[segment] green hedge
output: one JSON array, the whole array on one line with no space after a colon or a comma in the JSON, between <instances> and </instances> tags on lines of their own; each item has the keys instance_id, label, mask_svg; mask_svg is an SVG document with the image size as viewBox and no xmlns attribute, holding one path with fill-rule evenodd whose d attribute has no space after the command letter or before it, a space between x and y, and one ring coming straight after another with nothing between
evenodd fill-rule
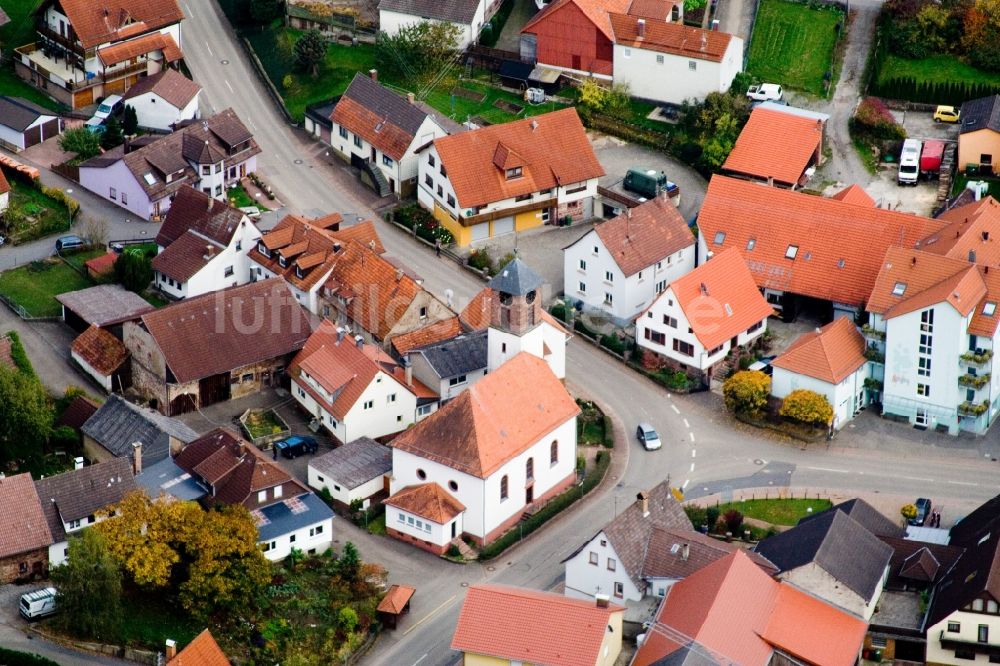
<instances>
[{"instance_id":1,"label":"green hedge","mask_svg":"<svg viewBox=\"0 0 1000 666\"><path fill-rule=\"evenodd\" d=\"M480 32L479 41L480 45L492 48L496 46L500 35L514 7L514 0L505 0L494 16L484 25Z\"/></svg>"},{"instance_id":2,"label":"green hedge","mask_svg":"<svg viewBox=\"0 0 1000 666\"><path fill-rule=\"evenodd\" d=\"M888 79L883 81L873 80L869 87L869 94L889 99L904 100L919 103L959 106L966 101L1000 93L1000 86L986 83L932 82L922 82L910 77Z\"/></svg>"},{"instance_id":3,"label":"green hedge","mask_svg":"<svg viewBox=\"0 0 1000 666\"><path fill-rule=\"evenodd\" d=\"M437 221L428 211L417 204L413 204L396 209L392 214L392 220L411 230L415 228L417 236L431 243L440 240L441 244L445 246L450 245L454 240L452 234Z\"/></svg>"},{"instance_id":4,"label":"green hedge","mask_svg":"<svg viewBox=\"0 0 1000 666\"><path fill-rule=\"evenodd\" d=\"M5 333L11 342L11 356L14 363L18 370L24 374L32 377L37 378L36 374L17 333L12 330Z\"/></svg>"},{"instance_id":5,"label":"green hedge","mask_svg":"<svg viewBox=\"0 0 1000 666\"><path fill-rule=\"evenodd\" d=\"M516 526L496 540L482 549L479 554L479 560L484 561L497 557L523 537L529 535L554 517L590 492L603 478L610 464L611 452L600 451L597 455L595 467L582 483L574 486L552 500L529 518L522 523L520 528Z\"/></svg>"},{"instance_id":6,"label":"green hedge","mask_svg":"<svg viewBox=\"0 0 1000 666\"><path fill-rule=\"evenodd\" d=\"M51 660L37 655L8 649L0 646L0 663L3 666L59 666L57 662Z\"/></svg>"}]
</instances>

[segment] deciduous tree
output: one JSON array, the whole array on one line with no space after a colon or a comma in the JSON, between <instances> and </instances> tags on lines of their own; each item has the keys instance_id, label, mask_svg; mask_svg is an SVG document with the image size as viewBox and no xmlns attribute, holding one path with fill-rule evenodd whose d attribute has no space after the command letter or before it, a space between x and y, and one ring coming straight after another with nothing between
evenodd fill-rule
<instances>
[{"instance_id":1,"label":"deciduous tree","mask_svg":"<svg viewBox=\"0 0 1000 666\"><path fill-rule=\"evenodd\" d=\"M50 575L58 591L57 602L61 612L57 617L57 621L63 628L90 638L101 639L111 636L121 617L122 570L109 550L106 540L100 532L89 529L69 539L67 563L51 569Z\"/></svg>"},{"instance_id":2,"label":"deciduous tree","mask_svg":"<svg viewBox=\"0 0 1000 666\"><path fill-rule=\"evenodd\" d=\"M14 461L35 459L42 454L44 444L50 436L54 417L50 398L37 378L0 363L0 461Z\"/></svg>"},{"instance_id":3,"label":"deciduous tree","mask_svg":"<svg viewBox=\"0 0 1000 666\"><path fill-rule=\"evenodd\" d=\"M315 78L318 74L318 66L326 57L328 46L325 37L317 30L309 30L296 41L293 49L293 53L296 65L303 71L308 71Z\"/></svg>"},{"instance_id":4,"label":"deciduous tree","mask_svg":"<svg viewBox=\"0 0 1000 666\"><path fill-rule=\"evenodd\" d=\"M449 22L438 22L422 21L399 29L397 33L392 35L382 32L378 34L375 50L376 65L380 70L411 86L418 87L425 85L444 70L454 58L458 45L460 30L457 25Z\"/></svg>"},{"instance_id":5,"label":"deciduous tree","mask_svg":"<svg viewBox=\"0 0 1000 666\"><path fill-rule=\"evenodd\" d=\"M100 153L100 140L98 136L84 127L78 127L65 130L59 139L59 146L63 151L76 154L78 159L82 161L90 158Z\"/></svg>"},{"instance_id":6,"label":"deciduous tree","mask_svg":"<svg viewBox=\"0 0 1000 666\"><path fill-rule=\"evenodd\" d=\"M808 424L819 425L829 424L833 417L833 410L825 396L807 389L797 389L788 394L784 399L778 413L783 417Z\"/></svg>"},{"instance_id":7,"label":"deciduous tree","mask_svg":"<svg viewBox=\"0 0 1000 666\"><path fill-rule=\"evenodd\" d=\"M757 414L766 406L772 380L764 373L757 371L741 371L735 373L723 383L724 400L727 408L735 413L751 414Z\"/></svg>"}]
</instances>

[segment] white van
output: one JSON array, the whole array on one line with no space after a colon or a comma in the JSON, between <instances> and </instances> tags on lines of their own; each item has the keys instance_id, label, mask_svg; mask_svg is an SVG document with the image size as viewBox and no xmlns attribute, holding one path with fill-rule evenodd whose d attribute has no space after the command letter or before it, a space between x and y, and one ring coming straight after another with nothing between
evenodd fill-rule
<instances>
[{"instance_id":1,"label":"white van","mask_svg":"<svg viewBox=\"0 0 1000 666\"><path fill-rule=\"evenodd\" d=\"M903 144L899 164L899 169L897 179L898 185L916 185L918 180L920 159L922 148L922 142L915 139L906 139Z\"/></svg>"},{"instance_id":2,"label":"white van","mask_svg":"<svg viewBox=\"0 0 1000 666\"><path fill-rule=\"evenodd\" d=\"M57 611L56 602L57 590L53 587L49 587L24 594L20 597L19 610L21 616L30 621L43 618L53 614Z\"/></svg>"}]
</instances>

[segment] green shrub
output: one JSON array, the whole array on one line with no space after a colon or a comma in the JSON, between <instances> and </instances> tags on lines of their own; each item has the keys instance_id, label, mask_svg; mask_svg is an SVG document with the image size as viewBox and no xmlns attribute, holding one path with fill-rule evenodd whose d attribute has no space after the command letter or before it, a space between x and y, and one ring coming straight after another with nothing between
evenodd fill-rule
<instances>
[{"instance_id":1,"label":"green shrub","mask_svg":"<svg viewBox=\"0 0 1000 666\"><path fill-rule=\"evenodd\" d=\"M16 331L11 330L6 333L6 337L11 341L11 356L14 364L21 373L31 377L38 378Z\"/></svg>"},{"instance_id":2,"label":"green shrub","mask_svg":"<svg viewBox=\"0 0 1000 666\"><path fill-rule=\"evenodd\" d=\"M451 544L446 552L447 557L457 558L461 557L461 553L459 549L456 544Z\"/></svg>"},{"instance_id":3,"label":"green shrub","mask_svg":"<svg viewBox=\"0 0 1000 666\"><path fill-rule=\"evenodd\" d=\"M550 314L554 317L560 321L564 322L568 322L568 310L565 304L554 304L549 310Z\"/></svg>"},{"instance_id":4,"label":"green shrub","mask_svg":"<svg viewBox=\"0 0 1000 666\"><path fill-rule=\"evenodd\" d=\"M0 647L0 664L7 666L58 666L57 662L51 660L38 655L22 652Z\"/></svg>"},{"instance_id":5,"label":"green shrub","mask_svg":"<svg viewBox=\"0 0 1000 666\"><path fill-rule=\"evenodd\" d=\"M707 524L707 511L705 508L694 505L684 506L684 510L695 529L697 529L702 525Z\"/></svg>"},{"instance_id":6,"label":"green shrub","mask_svg":"<svg viewBox=\"0 0 1000 666\"><path fill-rule=\"evenodd\" d=\"M711 506L706 509L706 521L704 524L708 525L710 530L714 530L719 521L720 513L718 506Z\"/></svg>"},{"instance_id":7,"label":"green shrub","mask_svg":"<svg viewBox=\"0 0 1000 666\"><path fill-rule=\"evenodd\" d=\"M578 317L574 322L574 330L592 339L596 339L598 336L598 334L592 330Z\"/></svg>"},{"instance_id":8,"label":"green shrub","mask_svg":"<svg viewBox=\"0 0 1000 666\"><path fill-rule=\"evenodd\" d=\"M468 265L472 268L492 274L493 266L493 260L486 248L475 250L473 250L468 259Z\"/></svg>"},{"instance_id":9,"label":"green shrub","mask_svg":"<svg viewBox=\"0 0 1000 666\"><path fill-rule=\"evenodd\" d=\"M601 336L600 340L600 344L611 351L619 355L624 355L626 351L626 342L614 334L606 334Z\"/></svg>"}]
</instances>

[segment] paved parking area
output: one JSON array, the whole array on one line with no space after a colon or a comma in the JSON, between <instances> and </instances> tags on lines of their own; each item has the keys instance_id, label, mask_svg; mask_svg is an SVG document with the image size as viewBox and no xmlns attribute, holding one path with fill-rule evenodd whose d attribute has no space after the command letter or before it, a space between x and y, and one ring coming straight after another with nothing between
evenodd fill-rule
<instances>
[{"instance_id":1,"label":"paved parking area","mask_svg":"<svg viewBox=\"0 0 1000 666\"><path fill-rule=\"evenodd\" d=\"M957 141L960 125L947 123L934 123L933 118L933 112L927 111L892 111L893 115L899 123L903 125L908 137L919 139L939 139Z\"/></svg>"}]
</instances>

